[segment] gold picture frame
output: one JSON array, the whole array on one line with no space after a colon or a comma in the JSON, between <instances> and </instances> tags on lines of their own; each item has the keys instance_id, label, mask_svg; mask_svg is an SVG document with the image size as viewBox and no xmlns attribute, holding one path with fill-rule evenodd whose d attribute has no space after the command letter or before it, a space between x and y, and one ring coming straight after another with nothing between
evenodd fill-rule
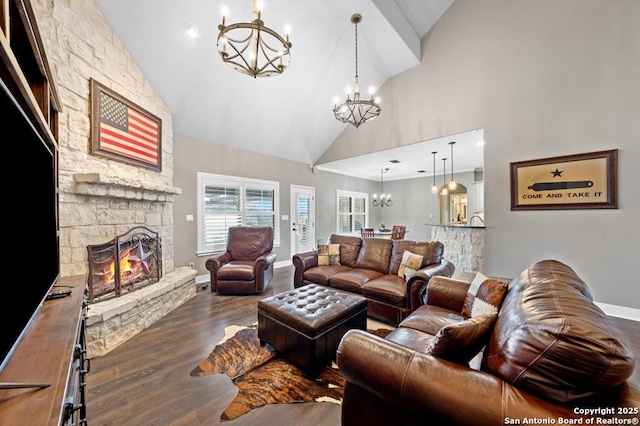
<instances>
[{"instance_id":1,"label":"gold picture frame","mask_svg":"<svg viewBox=\"0 0 640 426\"><path fill-rule=\"evenodd\" d=\"M161 119L147 111L95 80L91 79L90 95L91 99L91 154L101 156L160 171L162 163L161 153L162 127Z\"/></svg>"},{"instance_id":2,"label":"gold picture frame","mask_svg":"<svg viewBox=\"0 0 640 426\"><path fill-rule=\"evenodd\" d=\"M618 208L618 188L617 184L618 166L618 149L609 150L510 163L511 203L511 210L547 210L570 209L613 209Z\"/></svg>"}]
</instances>

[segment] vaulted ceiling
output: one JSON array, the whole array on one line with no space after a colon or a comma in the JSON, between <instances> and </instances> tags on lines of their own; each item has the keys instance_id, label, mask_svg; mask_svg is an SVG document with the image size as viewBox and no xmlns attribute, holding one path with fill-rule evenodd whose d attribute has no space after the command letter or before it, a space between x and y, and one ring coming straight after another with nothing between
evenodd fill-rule
<instances>
[{"instance_id":1,"label":"vaulted ceiling","mask_svg":"<svg viewBox=\"0 0 640 426\"><path fill-rule=\"evenodd\" d=\"M389 78L419 64L421 39L455 0L265 0L262 15L265 25L281 33L286 24L291 28L291 65L281 76L254 78L238 73L222 62L217 52L216 42L222 6L229 8L226 24L251 21L252 0L187 0L96 0L99 6L135 60L172 112L174 134L311 164L315 162L348 124L337 122L332 113L335 98L344 99L345 87L353 85L355 72L355 53L354 26L349 19L353 13L360 13L364 19L358 26L358 68L362 93L370 86L378 88ZM188 23L197 23L203 31L200 38L190 39L184 30ZM358 175L358 171L351 170L348 174ZM384 113L384 98L380 102Z\"/></svg>"}]
</instances>

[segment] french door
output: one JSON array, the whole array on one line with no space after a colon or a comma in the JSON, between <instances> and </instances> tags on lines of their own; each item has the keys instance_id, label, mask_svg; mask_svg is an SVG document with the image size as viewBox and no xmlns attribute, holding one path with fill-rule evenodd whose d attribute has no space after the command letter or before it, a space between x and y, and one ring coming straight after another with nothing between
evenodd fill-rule
<instances>
[{"instance_id":1,"label":"french door","mask_svg":"<svg viewBox=\"0 0 640 426\"><path fill-rule=\"evenodd\" d=\"M291 185L291 203L290 207L291 229L291 255L312 250L315 248L315 188L293 185Z\"/></svg>"}]
</instances>

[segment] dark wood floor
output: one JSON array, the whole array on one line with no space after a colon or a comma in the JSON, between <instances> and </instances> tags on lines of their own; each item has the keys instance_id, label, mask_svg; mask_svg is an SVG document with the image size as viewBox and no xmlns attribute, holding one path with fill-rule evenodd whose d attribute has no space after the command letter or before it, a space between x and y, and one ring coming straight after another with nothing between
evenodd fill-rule
<instances>
[{"instance_id":1,"label":"dark wood floor","mask_svg":"<svg viewBox=\"0 0 640 426\"><path fill-rule=\"evenodd\" d=\"M340 406L332 403L310 403L271 405L256 409L232 421L221 422L219 418L223 410L235 397L237 390L227 375L217 374L200 377L190 377L190 371L209 355L214 345L222 339L225 327L231 325L249 325L257 322L257 300L292 288L293 267L276 269L273 281L265 293L259 296L221 296L200 290L195 297L141 333L105 355L91 360L91 371L87 377L89 425L209 425L223 423L231 425L340 425ZM640 361L640 323L624 319L614 318L621 331L627 335ZM640 386L640 365L630 379Z\"/></svg>"},{"instance_id":2,"label":"dark wood floor","mask_svg":"<svg viewBox=\"0 0 640 426\"><path fill-rule=\"evenodd\" d=\"M257 300L293 288L293 267L275 269L273 282L261 296L220 296L201 289L196 296L136 336L105 355L91 360L91 370L87 377L88 420L90 425L209 425L222 423L230 425L340 425L340 406L329 402L271 405L256 409L232 421L219 421L221 413L237 394L237 389L226 375L216 374L199 377L190 377L190 372L211 353L211 348L224 337L224 328L230 325L250 325L257 322Z\"/></svg>"}]
</instances>

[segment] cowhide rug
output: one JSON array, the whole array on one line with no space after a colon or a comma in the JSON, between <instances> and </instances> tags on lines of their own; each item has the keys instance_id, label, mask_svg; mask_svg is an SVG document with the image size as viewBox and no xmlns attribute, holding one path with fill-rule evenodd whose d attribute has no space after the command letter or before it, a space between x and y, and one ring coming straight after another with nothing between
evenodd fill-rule
<instances>
[{"instance_id":1,"label":"cowhide rug","mask_svg":"<svg viewBox=\"0 0 640 426\"><path fill-rule=\"evenodd\" d=\"M221 416L221 420L232 420L256 408L269 404L277 404L303 402L328 402L341 404L344 385L344 380L335 363L327 367L313 380L300 369L283 358L269 345L260 346L256 325L248 327L230 326L225 329L225 338L213 348L210 355L189 373L194 377L220 373L228 375L239 390L234 400L226 407ZM381 329L369 332L384 336L391 330Z\"/></svg>"}]
</instances>

